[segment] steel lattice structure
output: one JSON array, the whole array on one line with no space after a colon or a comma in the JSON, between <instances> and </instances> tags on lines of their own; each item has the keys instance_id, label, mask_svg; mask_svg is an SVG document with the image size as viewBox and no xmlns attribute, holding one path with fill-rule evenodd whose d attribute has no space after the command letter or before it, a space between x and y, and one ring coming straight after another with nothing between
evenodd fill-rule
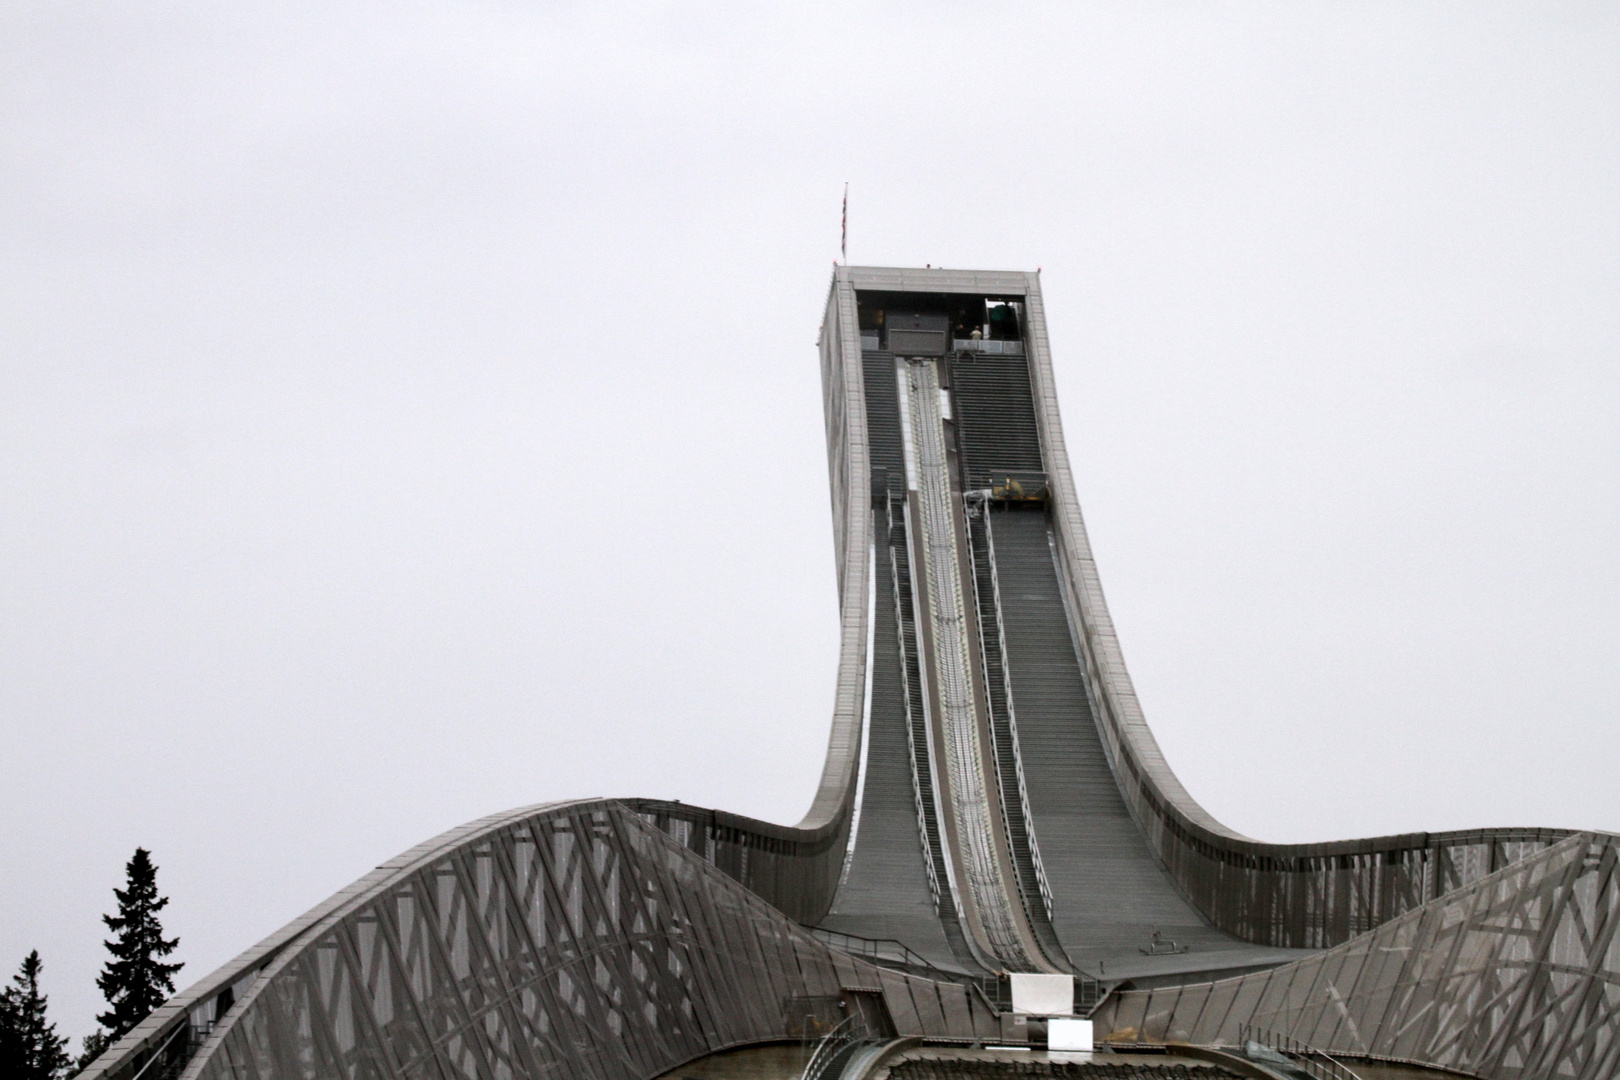
<instances>
[{"instance_id":1,"label":"steel lattice structure","mask_svg":"<svg viewBox=\"0 0 1620 1080\"><path fill-rule=\"evenodd\" d=\"M1309 845L1269 845L1226 829L1191 798L1168 767L1142 715L1109 614L1077 500L1059 413L1038 274L837 268L820 339L842 638L828 757L811 811L792 828L687 805L635 799L533 807L477 822L400 856L174 999L92 1065L88 1080L574 1076L642 1080L724 1047L794 1037L854 1015L872 1030L956 1040L1019 1037L977 981L1009 971L1068 972L1113 987L1096 1017L1124 1038L1229 1041L1247 1024L1338 1051L1440 1064L1490 1078L1610 1076L1617 1070L1615 837L1545 828L1426 833Z\"/></svg>"},{"instance_id":2,"label":"steel lattice structure","mask_svg":"<svg viewBox=\"0 0 1620 1080\"><path fill-rule=\"evenodd\" d=\"M1616 879L1620 837L1583 832L1310 959L1266 972L1221 981L1116 994L1095 1018L1125 1038L1204 1043L1234 1043L1243 1023L1286 1034L1306 1044L1344 1053L1434 1064L1481 1076L1508 1078L1559 1077L1601 1080L1620 1074L1620 894Z\"/></svg>"},{"instance_id":3,"label":"steel lattice structure","mask_svg":"<svg viewBox=\"0 0 1620 1080\"><path fill-rule=\"evenodd\" d=\"M207 1080L342 1076L362 1080L468 1077L574 1077L615 1080L656 1076L682 1063L728 1047L811 1036L828 1030L862 996L883 1001L882 1018L897 1034L951 1040L993 1038L1000 1029L989 1003L967 985L923 979L871 965L827 945L620 802L599 800L526 808L473 823L410 851L167 1004L98 1065L92 1075L185 1075Z\"/></svg>"}]
</instances>

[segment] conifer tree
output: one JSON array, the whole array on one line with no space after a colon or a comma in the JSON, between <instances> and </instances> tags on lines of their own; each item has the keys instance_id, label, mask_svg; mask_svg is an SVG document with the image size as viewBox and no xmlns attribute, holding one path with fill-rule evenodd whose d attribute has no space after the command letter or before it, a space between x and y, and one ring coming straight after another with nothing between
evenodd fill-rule
<instances>
[{"instance_id":1,"label":"conifer tree","mask_svg":"<svg viewBox=\"0 0 1620 1080\"><path fill-rule=\"evenodd\" d=\"M112 1044L105 1031L97 1030L82 1038L82 1051L70 1075L76 1075L88 1067Z\"/></svg>"},{"instance_id":2,"label":"conifer tree","mask_svg":"<svg viewBox=\"0 0 1620 1080\"><path fill-rule=\"evenodd\" d=\"M56 1033L54 1024L47 1020L47 997L40 991L38 980L42 965L37 950L25 957L18 974L13 977L13 985L0 991L0 1075L10 1080L56 1080L72 1062L66 1050L67 1039Z\"/></svg>"},{"instance_id":3,"label":"conifer tree","mask_svg":"<svg viewBox=\"0 0 1620 1080\"><path fill-rule=\"evenodd\" d=\"M107 1043L116 1041L154 1011L175 988L173 977L184 964L163 964L160 959L174 952L180 939L165 939L158 914L170 901L157 893L156 868L146 850L138 847L126 867L126 888L114 890L119 914L102 916L105 925L117 935L116 940L104 942L112 956L96 981L112 1009L96 1018L106 1031Z\"/></svg>"}]
</instances>

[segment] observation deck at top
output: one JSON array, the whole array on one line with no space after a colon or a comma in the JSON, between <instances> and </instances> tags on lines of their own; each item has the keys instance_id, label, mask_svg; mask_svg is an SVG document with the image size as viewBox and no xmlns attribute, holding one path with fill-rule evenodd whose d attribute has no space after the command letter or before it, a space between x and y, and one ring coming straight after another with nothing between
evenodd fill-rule
<instances>
[{"instance_id":1,"label":"observation deck at top","mask_svg":"<svg viewBox=\"0 0 1620 1080\"><path fill-rule=\"evenodd\" d=\"M1178 783L1148 729L1119 648L1076 497L1059 411L1038 274L837 267L819 340L842 629L830 742L815 800L802 822L786 827L680 803L635 798L532 807L476 822L400 856L176 997L95 1062L85 1080L564 1076L644 1080L723 1047L804 1037L830 1003L878 1033L958 1042L1009 1038L1003 1008L983 992L984 979L1012 972L1069 973L1107 991L1094 1013L1102 1032L1133 1040L1234 1041L1250 1024L1337 1052L1417 1060L1499 1080L1549 1076L1605 1080L1620 1073L1620 837L1553 829L1497 829L1291 845L1264 844L1221 826Z\"/></svg>"}]
</instances>

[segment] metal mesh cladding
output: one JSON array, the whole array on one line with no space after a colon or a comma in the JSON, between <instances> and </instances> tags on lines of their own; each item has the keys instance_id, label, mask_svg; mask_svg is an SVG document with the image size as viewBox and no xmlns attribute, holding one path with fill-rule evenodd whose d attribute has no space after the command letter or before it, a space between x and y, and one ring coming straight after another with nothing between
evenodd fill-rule
<instances>
[{"instance_id":1,"label":"metal mesh cladding","mask_svg":"<svg viewBox=\"0 0 1620 1080\"><path fill-rule=\"evenodd\" d=\"M807 1003L838 1002L848 986L878 989L901 1035L988 1037L998 1030L994 1016L964 988L874 968L822 943L618 802L567 804L513 820L402 870L319 923L270 963L186 1070L195 1080L272 1080L340 1076L358 1080L536 1077L642 1080L728 1046L803 1036Z\"/></svg>"},{"instance_id":2,"label":"metal mesh cladding","mask_svg":"<svg viewBox=\"0 0 1620 1080\"><path fill-rule=\"evenodd\" d=\"M1228 980L1117 994L1097 1014L1098 1029L1120 1039L1233 1043L1249 1023L1350 1058L1360 1055L1419 1061L1497 1080L1611 1080L1620 1070L1620 836L1578 834L1324 953L1275 970Z\"/></svg>"}]
</instances>

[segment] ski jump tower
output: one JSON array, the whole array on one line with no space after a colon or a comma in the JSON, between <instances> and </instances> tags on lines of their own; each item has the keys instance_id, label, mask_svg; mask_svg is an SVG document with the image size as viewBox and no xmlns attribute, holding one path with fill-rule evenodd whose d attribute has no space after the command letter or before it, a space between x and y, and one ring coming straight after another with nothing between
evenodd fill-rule
<instances>
[{"instance_id":1,"label":"ski jump tower","mask_svg":"<svg viewBox=\"0 0 1620 1080\"><path fill-rule=\"evenodd\" d=\"M842 638L829 751L812 809L792 828L676 803L636 798L541 804L474 822L399 856L175 998L92 1065L87 1080L350 1078L354 1080L539 1077L645 1080L724 1048L803 1037L845 1020L871 1035L963 1042L1022 1038L997 988L1009 972L1074 976L1101 1038L1230 1045L1257 1028L1341 1055L1425 1063L1495 1080L1620 1075L1620 837L1552 829L1492 829L1298 845L1265 844L1225 828L1194 801L1169 769L1141 713L1108 612L1073 488L1037 274L837 267L820 339Z\"/></svg>"}]
</instances>

